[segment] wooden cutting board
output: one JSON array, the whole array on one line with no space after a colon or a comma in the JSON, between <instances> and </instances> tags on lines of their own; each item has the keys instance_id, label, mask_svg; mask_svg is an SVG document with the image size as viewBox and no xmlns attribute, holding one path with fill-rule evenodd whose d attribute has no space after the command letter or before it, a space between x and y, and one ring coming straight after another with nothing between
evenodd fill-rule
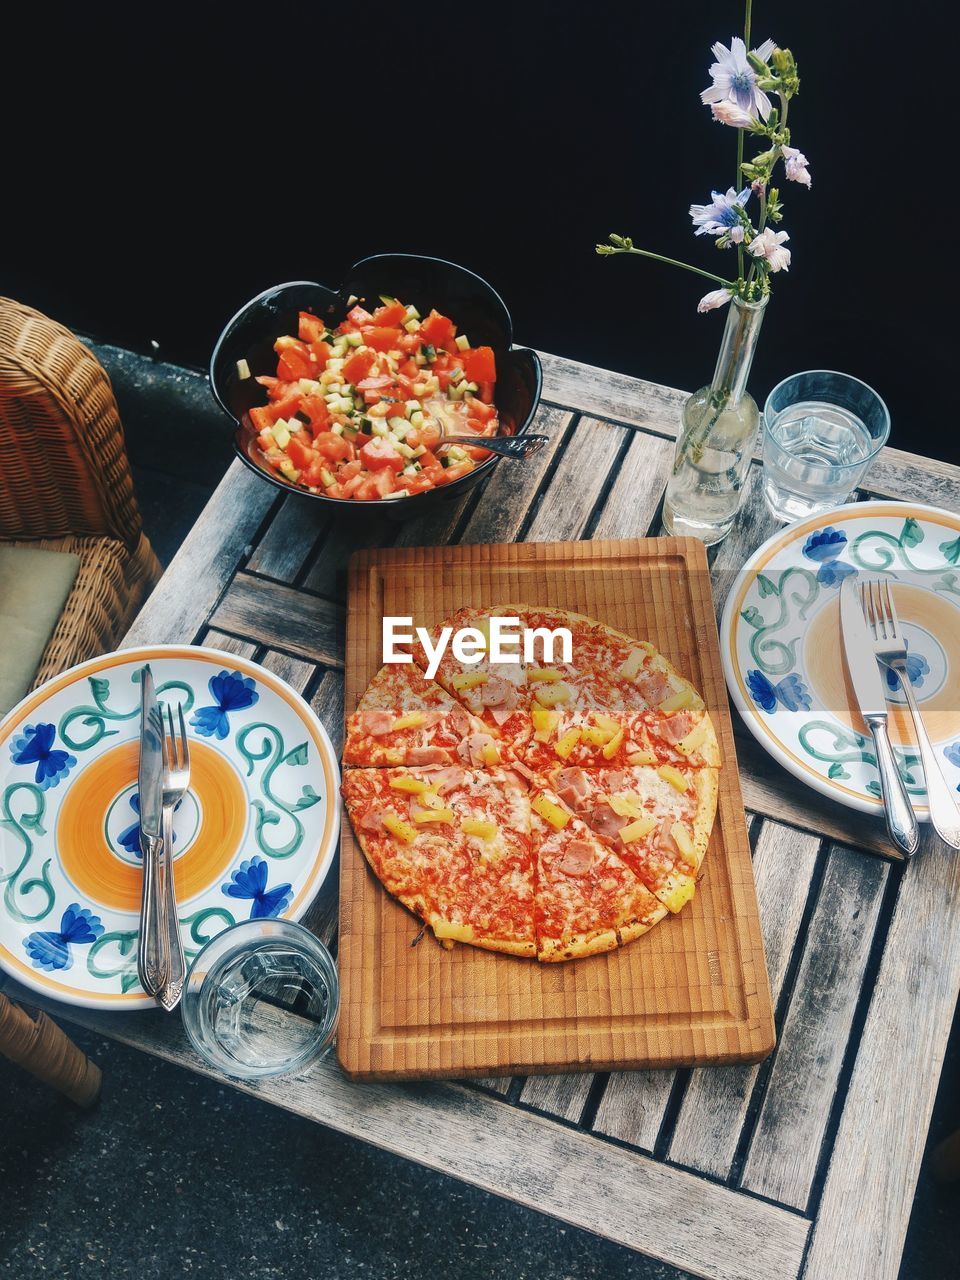
<instances>
[{"instance_id":1,"label":"wooden cutting board","mask_svg":"<svg viewBox=\"0 0 960 1280\"><path fill-rule=\"evenodd\" d=\"M460 945L446 952L427 934L413 947L421 923L390 897L370 871L344 814L342 835L339 964L342 1002L337 1054L346 1073L364 1079L456 1077L759 1061L772 1050L774 1028L746 827L705 550L695 539L652 539L363 550L352 557L349 573L346 657L346 710L348 715L381 664L381 622L383 615L412 615L415 625L429 626L462 607L519 604L568 607L653 643L700 689L715 723L723 756L718 814L696 895L685 908L627 947L578 961L545 965Z\"/></svg>"}]
</instances>

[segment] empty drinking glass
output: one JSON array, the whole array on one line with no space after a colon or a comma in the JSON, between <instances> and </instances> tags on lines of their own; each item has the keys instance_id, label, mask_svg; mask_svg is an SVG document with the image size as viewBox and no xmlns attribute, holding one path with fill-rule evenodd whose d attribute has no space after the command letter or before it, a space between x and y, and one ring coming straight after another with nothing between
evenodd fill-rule
<instances>
[{"instance_id":1,"label":"empty drinking glass","mask_svg":"<svg viewBox=\"0 0 960 1280\"><path fill-rule=\"evenodd\" d=\"M252 919L227 929L205 945L191 965L182 1002L184 1027L195 1050L209 1063L232 1077L250 1078L274 1075L300 1070L325 1052L333 1042L339 1013L339 985L334 961L322 943L306 928L287 920Z\"/></svg>"},{"instance_id":2,"label":"empty drinking glass","mask_svg":"<svg viewBox=\"0 0 960 1280\"><path fill-rule=\"evenodd\" d=\"M763 491L768 506L776 517L790 523L846 502L861 483L871 463L885 443L890 431L890 416L885 404L875 391L859 379L837 372L821 370L795 374L779 383L768 396L763 413Z\"/></svg>"}]
</instances>

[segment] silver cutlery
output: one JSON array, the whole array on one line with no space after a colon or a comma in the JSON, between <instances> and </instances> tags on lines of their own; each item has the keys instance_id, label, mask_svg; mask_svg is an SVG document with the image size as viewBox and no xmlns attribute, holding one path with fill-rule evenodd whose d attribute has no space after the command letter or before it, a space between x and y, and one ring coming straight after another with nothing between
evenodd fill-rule
<instances>
[{"instance_id":1,"label":"silver cutlery","mask_svg":"<svg viewBox=\"0 0 960 1280\"><path fill-rule=\"evenodd\" d=\"M860 592L863 611L871 628L874 654L880 663L897 674L912 718L924 774L931 822L940 837L953 848L960 849L960 806L957 795L947 782L921 717L921 713L907 671L907 653L889 581L872 580L861 585Z\"/></svg>"},{"instance_id":2,"label":"silver cutlery","mask_svg":"<svg viewBox=\"0 0 960 1280\"><path fill-rule=\"evenodd\" d=\"M158 886L158 874L162 849L163 723L155 692L151 669L147 664L141 673L141 726L138 782L140 833L143 874L137 960L139 980L146 993L155 998L164 981L162 926L162 907Z\"/></svg>"},{"instance_id":3,"label":"silver cutlery","mask_svg":"<svg viewBox=\"0 0 960 1280\"><path fill-rule=\"evenodd\" d=\"M539 434L523 434L516 436L502 436L482 437L474 435L444 435L435 448L437 449L450 445L460 445L479 446L498 455L514 459L521 459L542 449L549 441L550 437Z\"/></svg>"},{"instance_id":4,"label":"silver cutlery","mask_svg":"<svg viewBox=\"0 0 960 1280\"><path fill-rule=\"evenodd\" d=\"M874 655L873 638L867 624L856 583L849 577L842 582L840 597L841 628L847 667L862 717L870 729L875 747L882 799L888 832L907 857L911 857L919 845L919 826L900 774L887 732L888 712L879 665Z\"/></svg>"},{"instance_id":5,"label":"silver cutlery","mask_svg":"<svg viewBox=\"0 0 960 1280\"><path fill-rule=\"evenodd\" d=\"M173 815L187 789L190 779L189 742L184 720L182 705L178 706L178 731L175 727L172 708L166 707L168 731L163 740L162 817L163 845L163 949L164 979L156 998L165 1010L172 1011L180 1003L186 974L186 966L180 931L173 864Z\"/></svg>"}]
</instances>

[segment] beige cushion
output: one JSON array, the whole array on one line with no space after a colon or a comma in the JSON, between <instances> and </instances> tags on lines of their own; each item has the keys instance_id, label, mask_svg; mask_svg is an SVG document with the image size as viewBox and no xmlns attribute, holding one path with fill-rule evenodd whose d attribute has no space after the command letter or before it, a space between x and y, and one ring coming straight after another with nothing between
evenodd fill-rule
<instances>
[{"instance_id":1,"label":"beige cushion","mask_svg":"<svg viewBox=\"0 0 960 1280\"><path fill-rule=\"evenodd\" d=\"M41 658L75 582L80 566L80 558L75 554L0 544L0 715L6 714L29 690Z\"/></svg>"}]
</instances>

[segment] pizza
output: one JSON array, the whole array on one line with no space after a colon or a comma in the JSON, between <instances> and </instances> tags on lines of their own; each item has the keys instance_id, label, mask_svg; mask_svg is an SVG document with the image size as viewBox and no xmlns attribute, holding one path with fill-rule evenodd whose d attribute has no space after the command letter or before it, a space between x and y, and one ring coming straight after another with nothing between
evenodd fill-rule
<instances>
[{"instance_id":1,"label":"pizza","mask_svg":"<svg viewBox=\"0 0 960 1280\"><path fill-rule=\"evenodd\" d=\"M425 923L445 948L459 942L550 963L612 950L634 940L687 903L695 891L716 813L720 757L714 726L700 694L653 645L568 610L502 605L494 610L464 608L429 631L433 643L444 628L474 627L481 637L479 661L463 662L447 646L432 681L425 676L430 656L418 642L410 649L415 662L382 667L348 717L342 789L347 812L367 863L387 890ZM516 617L533 638L532 653L494 664L482 645L495 615ZM562 626L571 630L571 652L547 651L547 635Z\"/></svg>"}]
</instances>

